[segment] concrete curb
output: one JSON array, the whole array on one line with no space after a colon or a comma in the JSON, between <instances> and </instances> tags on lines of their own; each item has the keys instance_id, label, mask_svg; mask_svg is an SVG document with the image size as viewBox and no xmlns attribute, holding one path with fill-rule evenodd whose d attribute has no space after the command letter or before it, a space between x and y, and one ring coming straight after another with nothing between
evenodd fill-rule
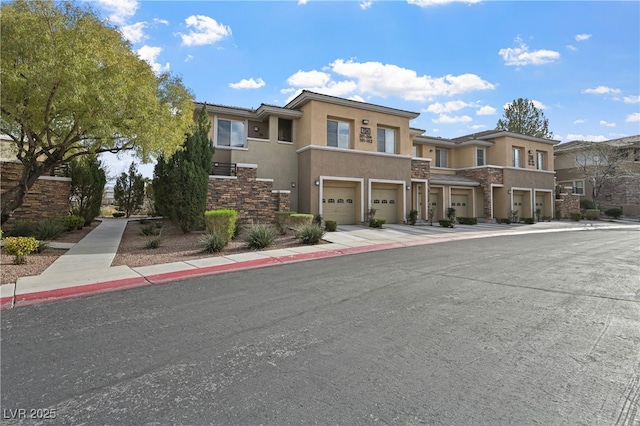
<instances>
[{"instance_id":1,"label":"concrete curb","mask_svg":"<svg viewBox=\"0 0 640 426\"><path fill-rule=\"evenodd\" d=\"M210 266L196 267L185 262L185 269L145 275L138 272L139 277L112 280L90 284L21 294L15 294L15 285L13 285L13 295L7 295L12 289L7 289L0 296L0 310L53 302L152 285L160 285L181 280L215 275L265 267L347 255L365 253L407 247L473 239L548 233L579 231L591 231L599 229L638 229L640 226L630 225L614 225L612 226L588 226L576 228L522 229L515 230L471 232L433 236L427 239L411 239L404 241L387 242L350 247L335 243L331 244L326 250L276 256L265 255L265 258L238 261Z\"/></svg>"}]
</instances>

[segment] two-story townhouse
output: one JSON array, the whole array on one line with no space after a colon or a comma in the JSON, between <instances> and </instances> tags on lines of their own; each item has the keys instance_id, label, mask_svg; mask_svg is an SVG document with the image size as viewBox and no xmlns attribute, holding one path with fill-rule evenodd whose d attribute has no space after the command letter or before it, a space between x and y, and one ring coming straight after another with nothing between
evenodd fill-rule
<instances>
[{"instance_id":1,"label":"two-story townhouse","mask_svg":"<svg viewBox=\"0 0 640 426\"><path fill-rule=\"evenodd\" d=\"M616 165L615 176L607 181L600 191L598 202L601 208L622 207L625 215L630 216L640 215L640 135L631 136L599 142L587 141L572 141L560 144L554 147L556 178L558 190L562 191L567 187L571 187L574 194L577 194L586 199L593 199L593 182L588 178L599 173L593 169L587 176L579 165L589 166L592 161L598 162L603 169L607 168L606 162L590 157L599 155L597 148L601 144L609 147L613 150L611 157L620 163ZM608 153L608 148L601 152L606 157Z\"/></svg>"},{"instance_id":2,"label":"two-story townhouse","mask_svg":"<svg viewBox=\"0 0 640 426\"><path fill-rule=\"evenodd\" d=\"M514 212L519 218L534 217L538 211L540 216L552 216L554 207L554 176L553 147L558 141L527 136L499 130L492 130L450 139L416 135L413 139L415 157L431 157L431 178L429 182L429 206L433 210L434 220L445 216L449 207L455 208L457 217L479 217L488 220L511 217Z\"/></svg>"}]
</instances>

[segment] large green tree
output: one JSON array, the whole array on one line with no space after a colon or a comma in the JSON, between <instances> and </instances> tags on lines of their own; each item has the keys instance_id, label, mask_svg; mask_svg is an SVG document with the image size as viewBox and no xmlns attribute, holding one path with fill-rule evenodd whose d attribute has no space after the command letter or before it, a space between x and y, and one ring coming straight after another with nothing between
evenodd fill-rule
<instances>
[{"instance_id":1,"label":"large green tree","mask_svg":"<svg viewBox=\"0 0 640 426\"><path fill-rule=\"evenodd\" d=\"M117 208L125 213L127 219L133 214L140 210L143 205L145 193L145 180L141 174L139 174L136 164L132 162L127 173L123 172L117 179L114 188L114 197Z\"/></svg>"},{"instance_id":2,"label":"large green tree","mask_svg":"<svg viewBox=\"0 0 640 426\"><path fill-rule=\"evenodd\" d=\"M503 117L497 121L496 130L503 130L524 135L549 139L553 138L553 133L549 131L548 125L548 121L541 109L537 108L533 102L525 98L518 98L510 103L504 109Z\"/></svg>"},{"instance_id":3,"label":"large green tree","mask_svg":"<svg viewBox=\"0 0 640 426\"><path fill-rule=\"evenodd\" d=\"M213 153L212 143L209 138L210 124L206 110L203 106L200 112L196 123L185 139L182 150L177 151L169 160L160 157L154 171L153 191L157 210L164 216L177 223L185 233L202 226L208 191L208 177L210 172Z\"/></svg>"},{"instance_id":4,"label":"large green tree","mask_svg":"<svg viewBox=\"0 0 640 426\"><path fill-rule=\"evenodd\" d=\"M22 203L25 195L39 177L62 163L83 155L134 150L144 161L160 152L170 155L178 148L193 119L192 96L179 79L166 74L155 75L148 63L137 56L120 32L104 23L90 7L79 2L43 0L16 0L1 5L0 76L1 85L0 106L1 110L0 131L11 138L17 158L24 166L20 181L3 194L1 220L3 224Z\"/></svg>"},{"instance_id":5,"label":"large green tree","mask_svg":"<svg viewBox=\"0 0 640 426\"><path fill-rule=\"evenodd\" d=\"M96 155L88 155L73 159L70 163L69 168L72 181L71 188L71 197L74 207L74 212L85 219L85 225L89 224L99 215L106 181L106 174L101 161Z\"/></svg>"}]
</instances>

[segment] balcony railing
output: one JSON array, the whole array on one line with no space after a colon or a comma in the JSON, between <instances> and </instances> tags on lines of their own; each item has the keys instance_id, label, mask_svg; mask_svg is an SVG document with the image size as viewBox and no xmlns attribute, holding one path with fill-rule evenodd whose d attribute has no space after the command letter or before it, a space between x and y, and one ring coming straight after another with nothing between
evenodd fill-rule
<instances>
[{"instance_id":1,"label":"balcony railing","mask_svg":"<svg viewBox=\"0 0 640 426\"><path fill-rule=\"evenodd\" d=\"M70 177L68 164L64 163L54 167L51 171L50 174L51 177Z\"/></svg>"},{"instance_id":2,"label":"balcony railing","mask_svg":"<svg viewBox=\"0 0 640 426\"><path fill-rule=\"evenodd\" d=\"M236 163L231 163L215 162L212 164L211 175L224 176L236 176L237 171L236 168Z\"/></svg>"}]
</instances>

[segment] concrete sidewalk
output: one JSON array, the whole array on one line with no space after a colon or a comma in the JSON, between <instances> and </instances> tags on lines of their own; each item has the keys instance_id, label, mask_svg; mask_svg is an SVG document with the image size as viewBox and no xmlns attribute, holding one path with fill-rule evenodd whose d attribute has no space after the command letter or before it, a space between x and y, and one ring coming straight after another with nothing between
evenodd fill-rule
<instances>
[{"instance_id":1,"label":"concrete sidewalk","mask_svg":"<svg viewBox=\"0 0 640 426\"><path fill-rule=\"evenodd\" d=\"M154 284L160 284L176 280L273 265L387 249L460 240L524 234L620 228L640 230L640 223L623 221L609 222L543 222L532 225L498 225L494 224L458 225L454 229L435 226L415 226L390 224L381 229L352 225L339 226L338 232L326 233L324 238L329 244L260 251L132 268L125 266L111 267L127 223L125 219L104 219L101 224L59 258L39 276L22 277L14 284L0 285L0 309L66 299L122 289Z\"/></svg>"}]
</instances>

